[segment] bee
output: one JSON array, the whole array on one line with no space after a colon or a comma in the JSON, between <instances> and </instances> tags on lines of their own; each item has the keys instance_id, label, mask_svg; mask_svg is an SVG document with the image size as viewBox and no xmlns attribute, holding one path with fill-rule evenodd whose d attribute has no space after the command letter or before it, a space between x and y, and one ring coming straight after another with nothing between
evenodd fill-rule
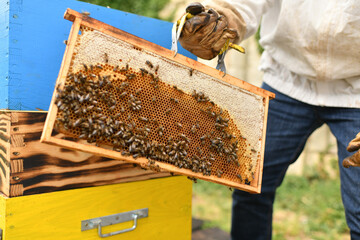
<instances>
[{"instance_id":1,"label":"bee","mask_svg":"<svg viewBox=\"0 0 360 240\"><path fill-rule=\"evenodd\" d=\"M236 177L239 178L240 182L244 181L243 180L241 175L239 174L237 174Z\"/></svg>"},{"instance_id":2,"label":"bee","mask_svg":"<svg viewBox=\"0 0 360 240\"><path fill-rule=\"evenodd\" d=\"M144 74L148 74L148 71L147 70L143 68L139 68L141 72L142 76L144 76Z\"/></svg>"},{"instance_id":3,"label":"bee","mask_svg":"<svg viewBox=\"0 0 360 240\"><path fill-rule=\"evenodd\" d=\"M194 135L197 131L197 129L195 125L194 124L191 128L191 131Z\"/></svg>"},{"instance_id":4,"label":"bee","mask_svg":"<svg viewBox=\"0 0 360 240\"><path fill-rule=\"evenodd\" d=\"M159 67L159 66L158 64L155 68L155 73L157 74Z\"/></svg>"},{"instance_id":5,"label":"bee","mask_svg":"<svg viewBox=\"0 0 360 240\"><path fill-rule=\"evenodd\" d=\"M74 122L73 127L76 127L80 125L82 121L81 117L80 119L78 119Z\"/></svg>"},{"instance_id":6,"label":"bee","mask_svg":"<svg viewBox=\"0 0 360 240\"><path fill-rule=\"evenodd\" d=\"M121 154L123 156L130 156L130 153L126 151L122 151Z\"/></svg>"},{"instance_id":7,"label":"bee","mask_svg":"<svg viewBox=\"0 0 360 240\"><path fill-rule=\"evenodd\" d=\"M171 112L171 108L168 108L165 112L165 114L169 114Z\"/></svg>"},{"instance_id":8,"label":"bee","mask_svg":"<svg viewBox=\"0 0 360 240\"><path fill-rule=\"evenodd\" d=\"M127 92L126 91L122 92L119 96L121 98L125 97L127 94Z\"/></svg>"},{"instance_id":9,"label":"bee","mask_svg":"<svg viewBox=\"0 0 360 240\"><path fill-rule=\"evenodd\" d=\"M164 135L163 134L163 130L164 130L162 126L161 126L157 128L157 131L160 136Z\"/></svg>"},{"instance_id":10,"label":"bee","mask_svg":"<svg viewBox=\"0 0 360 240\"><path fill-rule=\"evenodd\" d=\"M121 87L125 88L125 87L129 86L129 83L127 82L122 82L121 85Z\"/></svg>"},{"instance_id":11,"label":"bee","mask_svg":"<svg viewBox=\"0 0 360 240\"><path fill-rule=\"evenodd\" d=\"M178 122L175 124L178 128L182 129L180 128L182 128L182 124Z\"/></svg>"},{"instance_id":12,"label":"bee","mask_svg":"<svg viewBox=\"0 0 360 240\"><path fill-rule=\"evenodd\" d=\"M58 109L61 105L62 107L62 101L60 99L57 103L57 104Z\"/></svg>"},{"instance_id":13,"label":"bee","mask_svg":"<svg viewBox=\"0 0 360 240\"><path fill-rule=\"evenodd\" d=\"M142 88L140 88L136 90L135 94L139 95L138 94L142 91Z\"/></svg>"},{"instance_id":14,"label":"bee","mask_svg":"<svg viewBox=\"0 0 360 240\"><path fill-rule=\"evenodd\" d=\"M187 178L195 183L197 183L197 178L193 177L189 177L189 175Z\"/></svg>"},{"instance_id":15,"label":"bee","mask_svg":"<svg viewBox=\"0 0 360 240\"><path fill-rule=\"evenodd\" d=\"M146 62L146 66L147 65L151 68L153 68L153 64L148 60L146 60L145 64Z\"/></svg>"},{"instance_id":16,"label":"bee","mask_svg":"<svg viewBox=\"0 0 360 240\"><path fill-rule=\"evenodd\" d=\"M91 136L96 136L96 135L98 132L98 130L96 129L92 132Z\"/></svg>"},{"instance_id":17,"label":"bee","mask_svg":"<svg viewBox=\"0 0 360 240\"><path fill-rule=\"evenodd\" d=\"M90 16L90 12L86 11L82 11L82 15L86 16Z\"/></svg>"},{"instance_id":18,"label":"bee","mask_svg":"<svg viewBox=\"0 0 360 240\"><path fill-rule=\"evenodd\" d=\"M68 40L64 40L63 42L66 46L68 44Z\"/></svg>"},{"instance_id":19,"label":"bee","mask_svg":"<svg viewBox=\"0 0 360 240\"><path fill-rule=\"evenodd\" d=\"M119 65L118 65L112 70L115 72L119 70Z\"/></svg>"},{"instance_id":20,"label":"bee","mask_svg":"<svg viewBox=\"0 0 360 240\"><path fill-rule=\"evenodd\" d=\"M193 74L193 69L190 69L189 72L189 73L190 78Z\"/></svg>"},{"instance_id":21,"label":"bee","mask_svg":"<svg viewBox=\"0 0 360 240\"><path fill-rule=\"evenodd\" d=\"M84 139L88 136L84 133L80 135L79 137L80 139Z\"/></svg>"},{"instance_id":22,"label":"bee","mask_svg":"<svg viewBox=\"0 0 360 240\"><path fill-rule=\"evenodd\" d=\"M130 80L132 79L137 75L134 74L125 74L125 75L129 81Z\"/></svg>"},{"instance_id":23,"label":"bee","mask_svg":"<svg viewBox=\"0 0 360 240\"><path fill-rule=\"evenodd\" d=\"M149 121L148 118L144 117L139 117L138 119L142 121L147 122Z\"/></svg>"},{"instance_id":24,"label":"bee","mask_svg":"<svg viewBox=\"0 0 360 240\"><path fill-rule=\"evenodd\" d=\"M200 137L200 140L203 141L207 138L207 135L202 135L204 136Z\"/></svg>"},{"instance_id":25,"label":"bee","mask_svg":"<svg viewBox=\"0 0 360 240\"><path fill-rule=\"evenodd\" d=\"M152 97L152 102L156 102L156 100L157 100L155 96Z\"/></svg>"},{"instance_id":26,"label":"bee","mask_svg":"<svg viewBox=\"0 0 360 240\"><path fill-rule=\"evenodd\" d=\"M88 71L88 66L87 65L83 63L82 65L84 66L85 71Z\"/></svg>"},{"instance_id":27,"label":"bee","mask_svg":"<svg viewBox=\"0 0 360 240\"><path fill-rule=\"evenodd\" d=\"M125 110L124 106L123 107L122 105L120 110L123 114L125 111Z\"/></svg>"},{"instance_id":28,"label":"bee","mask_svg":"<svg viewBox=\"0 0 360 240\"><path fill-rule=\"evenodd\" d=\"M109 61L108 54L106 53L104 53L104 58L106 65Z\"/></svg>"},{"instance_id":29,"label":"bee","mask_svg":"<svg viewBox=\"0 0 360 240\"><path fill-rule=\"evenodd\" d=\"M169 99L175 103L178 103L180 101L178 99L170 97L172 98Z\"/></svg>"}]
</instances>

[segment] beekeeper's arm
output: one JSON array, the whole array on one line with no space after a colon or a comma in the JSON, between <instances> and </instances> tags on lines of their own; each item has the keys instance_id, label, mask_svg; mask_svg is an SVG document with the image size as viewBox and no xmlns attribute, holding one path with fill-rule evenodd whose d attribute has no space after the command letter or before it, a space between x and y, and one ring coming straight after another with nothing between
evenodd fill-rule
<instances>
[{"instance_id":1,"label":"beekeeper's arm","mask_svg":"<svg viewBox=\"0 0 360 240\"><path fill-rule=\"evenodd\" d=\"M256 32L260 23L261 17L264 13L272 4L275 0L209 0L202 3L192 3L188 5L186 11L195 15L194 17L187 20L179 40L183 47L197 56L204 59L211 59L217 56L228 39L234 43L238 43Z\"/></svg>"}]
</instances>

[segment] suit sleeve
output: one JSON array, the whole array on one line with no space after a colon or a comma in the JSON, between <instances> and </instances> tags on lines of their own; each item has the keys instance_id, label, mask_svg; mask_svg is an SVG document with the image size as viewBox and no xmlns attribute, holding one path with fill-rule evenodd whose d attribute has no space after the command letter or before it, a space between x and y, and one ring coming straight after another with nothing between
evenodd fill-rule
<instances>
[{"instance_id":1,"label":"suit sleeve","mask_svg":"<svg viewBox=\"0 0 360 240\"><path fill-rule=\"evenodd\" d=\"M211 8L215 10L227 18L229 24L229 28L233 28L237 30L238 34L238 37L235 42L240 42L254 34L257 30L260 24L261 18L264 13L273 5L276 0L207 0L202 3L207 9Z\"/></svg>"}]
</instances>

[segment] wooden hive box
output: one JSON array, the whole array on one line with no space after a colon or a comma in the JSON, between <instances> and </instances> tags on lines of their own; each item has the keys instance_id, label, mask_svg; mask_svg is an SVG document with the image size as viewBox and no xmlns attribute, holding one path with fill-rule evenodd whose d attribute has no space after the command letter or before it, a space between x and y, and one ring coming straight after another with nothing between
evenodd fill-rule
<instances>
[{"instance_id":1,"label":"wooden hive box","mask_svg":"<svg viewBox=\"0 0 360 240\"><path fill-rule=\"evenodd\" d=\"M168 177L170 173L162 173L145 170L135 166L131 163L97 156L79 151L70 150L39 142L47 112L34 112L1 110L0 115L0 177L1 181L0 190L0 239L10 240L41 239L100 239L96 225L92 228L86 227L84 221L94 219L103 219L104 225L100 231L104 235L133 227L133 220L128 216L128 212L136 212L145 208L148 216L138 219L137 226L134 230L114 236L110 239L156 239L191 239L191 201L192 183L185 177ZM114 226L108 226L107 216L117 215L112 218ZM113 219L117 217L121 219L124 215L129 217L120 223Z\"/></svg>"},{"instance_id":2,"label":"wooden hive box","mask_svg":"<svg viewBox=\"0 0 360 240\"><path fill-rule=\"evenodd\" d=\"M0 148L0 233L0 239L12 240L33 239L100 239L96 229L82 231L81 221L140 209L148 208L148 217L139 219L137 228L133 231L115 236L109 239L190 239L191 231L191 182L183 177L166 177L168 174L145 171L128 163L43 144L39 140L47 112L37 110L48 109L53 89L66 45L62 42L67 38L72 23L63 20L63 14L67 7L90 12L92 16L107 18L108 23L169 48L172 41L166 32L171 31L172 24L162 21L72 0L58 0L50 1L42 0L20 1L0 1L0 27L5 30L0 32L0 53L2 57L0 61L0 110ZM133 223L129 221L102 228L103 234L131 227Z\"/></svg>"},{"instance_id":3,"label":"wooden hive box","mask_svg":"<svg viewBox=\"0 0 360 240\"><path fill-rule=\"evenodd\" d=\"M102 220L101 234L104 235L131 228L134 224L132 213L139 215L136 228L131 231L126 232L109 237L108 239L121 240L129 239L136 240L166 240L170 239L179 240L191 239L191 181L181 176L175 177L161 178L149 180L84 188L11 198L0 196L0 238L4 240L80 240L89 240L102 239L98 233L97 221ZM124 223L120 221L124 218Z\"/></svg>"},{"instance_id":4,"label":"wooden hive box","mask_svg":"<svg viewBox=\"0 0 360 240\"><path fill-rule=\"evenodd\" d=\"M143 180L153 178L169 176L169 173L160 173L144 170L137 166L126 162L97 156L79 151L74 151L63 148L42 143L39 142L47 113L43 112L9 111L0 111L0 161L1 191L4 195L11 197L35 194L70 189L133 181ZM61 138L63 134L55 134Z\"/></svg>"}]
</instances>

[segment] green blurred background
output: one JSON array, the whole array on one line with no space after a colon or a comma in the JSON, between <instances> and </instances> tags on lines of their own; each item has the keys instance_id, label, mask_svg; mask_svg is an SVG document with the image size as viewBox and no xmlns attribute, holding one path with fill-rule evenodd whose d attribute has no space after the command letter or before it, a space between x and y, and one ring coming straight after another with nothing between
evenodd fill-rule
<instances>
[{"instance_id":1,"label":"green blurred background","mask_svg":"<svg viewBox=\"0 0 360 240\"><path fill-rule=\"evenodd\" d=\"M127 0L81 0L81 1L90 3L102 6L109 7L114 9L118 9L123 11L133 13L144 16L155 18L159 18L159 13L169 1L170 0L135 0L131 1Z\"/></svg>"}]
</instances>

